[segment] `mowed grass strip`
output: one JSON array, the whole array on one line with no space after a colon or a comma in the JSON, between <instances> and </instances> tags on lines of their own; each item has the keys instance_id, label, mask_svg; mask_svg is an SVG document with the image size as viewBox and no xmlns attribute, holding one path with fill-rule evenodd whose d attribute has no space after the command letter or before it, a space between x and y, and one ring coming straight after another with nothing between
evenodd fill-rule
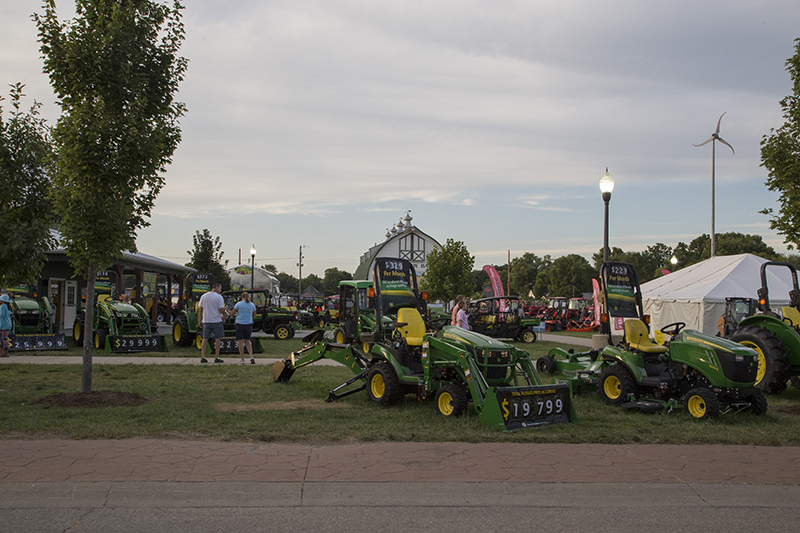
<instances>
[{"instance_id":1,"label":"mowed grass strip","mask_svg":"<svg viewBox=\"0 0 800 533\"><path fill-rule=\"evenodd\" d=\"M715 421L695 421L683 412L652 415L604 405L594 393L575 398L574 403L579 418L577 422L508 433L481 423L473 406L462 418L447 420L436 412L431 398L422 402L410 394L399 405L384 408L368 402L363 391L329 404L324 401L329 391L353 376L346 368L313 366L298 369L288 384L274 384L270 365L95 365L93 389L137 393L150 399L146 404L130 407L61 407L34 405L35 401L53 394L79 391L81 372L80 365L42 365L0 364L0 438L116 439L133 437L308 443L399 441L524 442L643 444L738 444L775 446L800 445L800 390L791 387L780 397L771 397L768 414L758 417L747 413L726 415Z\"/></svg>"}]
</instances>

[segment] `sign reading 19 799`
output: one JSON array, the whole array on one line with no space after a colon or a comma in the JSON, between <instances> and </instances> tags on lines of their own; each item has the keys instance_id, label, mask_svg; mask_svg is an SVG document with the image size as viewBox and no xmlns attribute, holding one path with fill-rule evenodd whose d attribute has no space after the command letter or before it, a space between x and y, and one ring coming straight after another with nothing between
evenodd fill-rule
<instances>
[{"instance_id":1,"label":"sign reading 19 799","mask_svg":"<svg viewBox=\"0 0 800 533\"><path fill-rule=\"evenodd\" d=\"M571 421L571 408L569 387L566 383L546 386L537 386L522 388L498 388L496 395L505 424L507 430L512 430Z\"/></svg>"},{"instance_id":2,"label":"sign reading 19 799","mask_svg":"<svg viewBox=\"0 0 800 533\"><path fill-rule=\"evenodd\" d=\"M150 351L157 351L160 349L161 335L116 335L108 337L112 352L127 352Z\"/></svg>"}]
</instances>

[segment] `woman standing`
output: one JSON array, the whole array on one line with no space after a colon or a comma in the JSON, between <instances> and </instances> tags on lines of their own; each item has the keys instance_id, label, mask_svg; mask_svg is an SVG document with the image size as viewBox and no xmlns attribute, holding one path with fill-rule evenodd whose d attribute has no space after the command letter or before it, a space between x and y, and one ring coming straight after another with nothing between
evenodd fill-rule
<instances>
[{"instance_id":1,"label":"woman standing","mask_svg":"<svg viewBox=\"0 0 800 533\"><path fill-rule=\"evenodd\" d=\"M9 335L12 325L10 312L11 300L7 293L0 295L0 340L1 344L0 349L0 357L8 357L10 348L9 339Z\"/></svg>"},{"instance_id":2,"label":"woman standing","mask_svg":"<svg viewBox=\"0 0 800 533\"><path fill-rule=\"evenodd\" d=\"M248 292L242 292L240 301L235 304L233 311L235 315L235 331L238 349L240 357L240 364L245 364L244 353L245 345L250 358L250 364L256 364L253 354L251 338L253 324L256 314L256 307L250 300Z\"/></svg>"}]
</instances>

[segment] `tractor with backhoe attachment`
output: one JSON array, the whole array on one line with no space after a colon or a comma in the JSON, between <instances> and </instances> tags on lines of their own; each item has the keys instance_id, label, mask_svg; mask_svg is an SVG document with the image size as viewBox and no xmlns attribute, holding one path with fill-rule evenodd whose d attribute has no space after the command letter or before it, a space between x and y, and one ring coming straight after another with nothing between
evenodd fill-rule
<instances>
[{"instance_id":1,"label":"tractor with backhoe attachment","mask_svg":"<svg viewBox=\"0 0 800 533\"><path fill-rule=\"evenodd\" d=\"M324 339L324 331L318 330L305 337L306 346L283 361L273 364L275 382L287 383L296 370L323 358L333 359L350 369L355 376L330 392L328 402L365 390L368 400L386 406L398 403L408 394L414 395L421 401L433 397L435 407L442 416L455 417L465 414L471 402L481 422L506 430L511 430L572 421L575 417L568 383L543 384L527 352L487 336L453 326L443 326L435 333L429 333L425 322L424 293L420 294L413 265L405 259L377 258L373 273L373 287L367 287L366 296L374 301L374 331L362 331L357 342L342 343Z\"/></svg>"},{"instance_id":2,"label":"tractor with backhoe attachment","mask_svg":"<svg viewBox=\"0 0 800 533\"><path fill-rule=\"evenodd\" d=\"M68 348L64 332L58 332L54 320L54 314L52 305L46 296L36 300L28 286L11 287L7 291L12 295L11 308L12 328L9 335L10 351L64 350Z\"/></svg>"}]
</instances>

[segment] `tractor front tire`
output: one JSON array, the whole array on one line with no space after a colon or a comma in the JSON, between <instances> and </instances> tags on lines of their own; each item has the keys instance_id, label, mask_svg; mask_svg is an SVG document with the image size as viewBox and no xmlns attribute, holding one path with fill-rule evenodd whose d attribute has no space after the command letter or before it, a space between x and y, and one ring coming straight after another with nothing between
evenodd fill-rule
<instances>
[{"instance_id":1,"label":"tractor front tire","mask_svg":"<svg viewBox=\"0 0 800 533\"><path fill-rule=\"evenodd\" d=\"M392 405L400 401L403 395L399 380L393 368L387 363L382 362L376 364L368 374L366 386L367 395L369 400L384 406Z\"/></svg>"},{"instance_id":2,"label":"tractor front tire","mask_svg":"<svg viewBox=\"0 0 800 533\"><path fill-rule=\"evenodd\" d=\"M73 326L73 340L77 346L83 346L84 330L84 317L85 316L81 315L75 319Z\"/></svg>"},{"instance_id":3,"label":"tractor front tire","mask_svg":"<svg viewBox=\"0 0 800 533\"><path fill-rule=\"evenodd\" d=\"M719 399L715 393L706 387L697 387L692 389L684 396L683 401L685 411L697 420L703 420L707 419L718 418L721 412Z\"/></svg>"},{"instance_id":4,"label":"tractor front tire","mask_svg":"<svg viewBox=\"0 0 800 533\"><path fill-rule=\"evenodd\" d=\"M93 340L94 344L94 348L100 350L105 350L105 344L107 333L106 329L100 328L94 333Z\"/></svg>"},{"instance_id":5,"label":"tractor front tire","mask_svg":"<svg viewBox=\"0 0 800 533\"><path fill-rule=\"evenodd\" d=\"M346 332L343 327L337 327L334 332L333 338L335 343L340 344L348 344L349 340Z\"/></svg>"},{"instance_id":6,"label":"tractor front tire","mask_svg":"<svg viewBox=\"0 0 800 533\"><path fill-rule=\"evenodd\" d=\"M435 398L435 404L438 411L442 416L453 418L461 416L466 412L468 405L468 398L466 390L462 387L451 383L444 386L437 391Z\"/></svg>"},{"instance_id":7,"label":"tractor front tire","mask_svg":"<svg viewBox=\"0 0 800 533\"><path fill-rule=\"evenodd\" d=\"M520 335L520 340L524 343L530 344L536 342L537 338L536 333L533 329L529 327L524 330Z\"/></svg>"},{"instance_id":8,"label":"tractor front tire","mask_svg":"<svg viewBox=\"0 0 800 533\"><path fill-rule=\"evenodd\" d=\"M289 339L293 337L293 332L291 327L287 324L279 324L275 327L273 335L276 340L285 340Z\"/></svg>"},{"instance_id":9,"label":"tractor front tire","mask_svg":"<svg viewBox=\"0 0 800 533\"><path fill-rule=\"evenodd\" d=\"M751 412L756 415L762 415L766 413L768 408L768 402L766 397L761 390L755 389L754 394L750 397L751 405Z\"/></svg>"},{"instance_id":10,"label":"tractor front tire","mask_svg":"<svg viewBox=\"0 0 800 533\"><path fill-rule=\"evenodd\" d=\"M555 373L556 369L555 362L552 357L548 355L540 356L536 361L536 369L539 374L549 375Z\"/></svg>"},{"instance_id":11,"label":"tractor front tire","mask_svg":"<svg viewBox=\"0 0 800 533\"><path fill-rule=\"evenodd\" d=\"M628 401L631 395L636 395L636 385L633 377L628 369L619 364L615 364L605 369L599 377L598 386L598 394L602 401L609 405L619 405Z\"/></svg>"},{"instance_id":12,"label":"tractor front tire","mask_svg":"<svg viewBox=\"0 0 800 533\"><path fill-rule=\"evenodd\" d=\"M202 332L198 331L196 335L195 336L195 345L198 350L202 349L202 343L203 339ZM214 345L215 339L210 339L210 345L212 350L214 349Z\"/></svg>"},{"instance_id":13,"label":"tractor front tire","mask_svg":"<svg viewBox=\"0 0 800 533\"><path fill-rule=\"evenodd\" d=\"M177 346L188 346L191 342L191 338L188 325L188 319L182 315L177 317L173 324L172 333L173 344Z\"/></svg>"},{"instance_id":14,"label":"tractor front tire","mask_svg":"<svg viewBox=\"0 0 800 533\"><path fill-rule=\"evenodd\" d=\"M755 386L770 394L779 394L785 390L790 376L790 370L787 352L780 340L768 329L758 326L747 326L733 333L731 340L756 351L758 358L758 368Z\"/></svg>"}]
</instances>

